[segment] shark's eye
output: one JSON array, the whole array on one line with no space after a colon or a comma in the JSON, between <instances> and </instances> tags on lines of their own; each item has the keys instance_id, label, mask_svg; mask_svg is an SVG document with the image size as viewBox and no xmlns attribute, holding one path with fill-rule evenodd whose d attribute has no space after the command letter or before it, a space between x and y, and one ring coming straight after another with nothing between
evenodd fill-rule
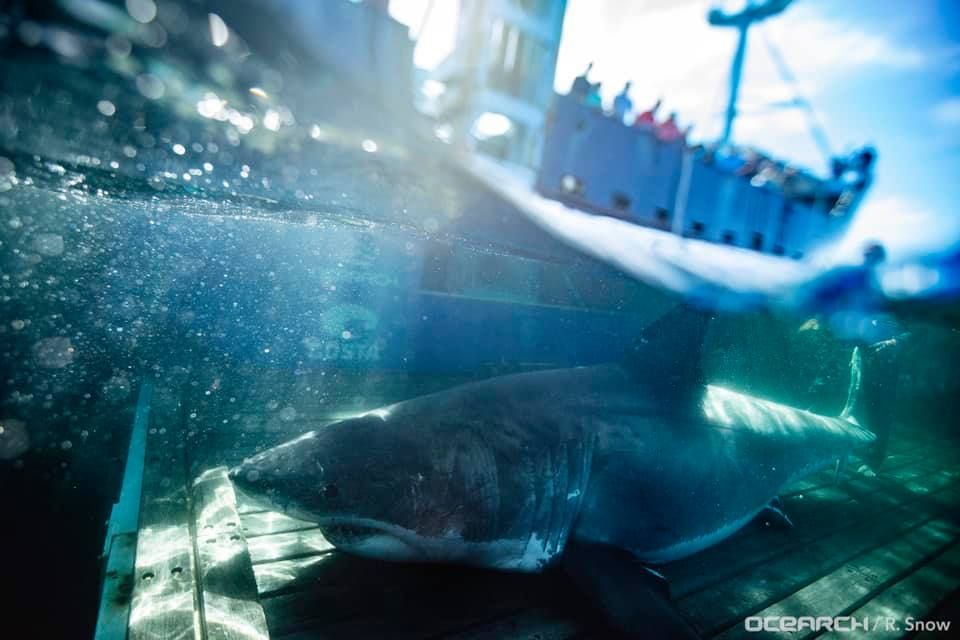
<instances>
[{"instance_id":1,"label":"shark's eye","mask_svg":"<svg viewBox=\"0 0 960 640\"><path fill-rule=\"evenodd\" d=\"M333 483L324 486L322 493L325 498L336 498L339 492L337 485Z\"/></svg>"}]
</instances>

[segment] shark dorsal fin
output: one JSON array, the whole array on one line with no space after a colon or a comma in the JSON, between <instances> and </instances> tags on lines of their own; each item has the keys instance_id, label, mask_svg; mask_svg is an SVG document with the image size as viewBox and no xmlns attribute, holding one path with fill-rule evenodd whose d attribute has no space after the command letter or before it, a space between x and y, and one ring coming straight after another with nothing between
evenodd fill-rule
<instances>
[{"instance_id":1,"label":"shark dorsal fin","mask_svg":"<svg viewBox=\"0 0 960 640\"><path fill-rule=\"evenodd\" d=\"M671 309L643 330L628 349L623 359L623 366L636 378L652 388L661 397L679 394L699 393L705 383L702 366L702 349L711 316L705 311L682 302Z\"/></svg>"}]
</instances>

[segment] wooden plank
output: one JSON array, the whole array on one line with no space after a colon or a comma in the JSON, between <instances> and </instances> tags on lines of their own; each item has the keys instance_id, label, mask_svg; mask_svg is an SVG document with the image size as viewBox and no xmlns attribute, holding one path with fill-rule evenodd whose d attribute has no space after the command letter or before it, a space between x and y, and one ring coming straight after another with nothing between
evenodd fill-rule
<instances>
[{"instance_id":1,"label":"wooden plank","mask_svg":"<svg viewBox=\"0 0 960 640\"><path fill-rule=\"evenodd\" d=\"M903 489L919 496L925 495L937 492L940 488L954 481L960 474L960 470L954 468L949 469L944 469L931 476L936 482L931 482L929 478L910 479L902 485Z\"/></svg>"},{"instance_id":2,"label":"wooden plank","mask_svg":"<svg viewBox=\"0 0 960 640\"><path fill-rule=\"evenodd\" d=\"M951 631L956 635L956 627L960 618L960 588L957 588L930 612L926 615L926 619L937 621L951 621ZM941 631L925 631L917 634L917 640L932 640L936 638L942 639L945 634Z\"/></svg>"},{"instance_id":3,"label":"wooden plank","mask_svg":"<svg viewBox=\"0 0 960 640\"><path fill-rule=\"evenodd\" d=\"M906 468L913 468L917 465L929 462L932 451L929 443L900 438L892 442L880 471L880 475L888 475L894 471L900 471ZM782 498L810 491L835 484L837 480L835 469L824 469L824 470L792 484L781 494ZM841 483L856 478L863 474L858 473L861 462L854 457L849 460L844 471L839 479Z\"/></svg>"},{"instance_id":4,"label":"wooden plank","mask_svg":"<svg viewBox=\"0 0 960 640\"><path fill-rule=\"evenodd\" d=\"M308 589L316 583L322 582L326 568L323 563L335 556L331 553L323 553L315 555L289 560L282 560L254 565L254 571L258 588L261 598L279 595L280 593Z\"/></svg>"},{"instance_id":5,"label":"wooden plank","mask_svg":"<svg viewBox=\"0 0 960 640\"><path fill-rule=\"evenodd\" d=\"M442 636L465 628L502 618L506 615L543 602L551 586L540 576L471 571L460 567L419 567L379 563L377 574L387 568L386 575L371 575L360 584L347 586L334 584L287 596L266 599L263 604L268 611L273 638L309 638L389 638L399 640ZM407 575L397 575L398 569Z\"/></svg>"},{"instance_id":6,"label":"wooden plank","mask_svg":"<svg viewBox=\"0 0 960 640\"><path fill-rule=\"evenodd\" d=\"M664 567L663 571L670 580L672 593L678 599L716 585L721 585L733 577L760 565L775 557L842 529L855 526L876 514L878 509L895 507L903 502L902 491L894 490L901 477L912 478L914 470L902 469L882 478L862 478L839 485L831 485L808 493L791 496L783 501L784 509L798 526L788 531L765 529L759 537L757 525L750 525L722 543L702 553ZM932 487L943 487L943 481L938 472L929 472L922 477Z\"/></svg>"},{"instance_id":7,"label":"wooden plank","mask_svg":"<svg viewBox=\"0 0 960 640\"><path fill-rule=\"evenodd\" d=\"M949 548L929 562L889 587L881 590L871 599L849 614L859 620L866 621L869 626L866 631L859 629L852 632L824 634L828 638L855 638L872 639L899 638L906 632L916 632L917 627L907 628L910 621L925 620L933 622L949 622L951 628L956 632L955 622L947 618L939 618L929 615L936 605L960 587L960 544L954 542Z\"/></svg>"},{"instance_id":8,"label":"wooden plank","mask_svg":"<svg viewBox=\"0 0 960 640\"><path fill-rule=\"evenodd\" d=\"M312 555L332 550L333 546L325 538L319 528L264 536L253 537L247 541L250 557L255 564Z\"/></svg>"},{"instance_id":9,"label":"wooden plank","mask_svg":"<svg viewBox=\"0 0 960 640\"><path fill-rule=\"evenodd\" d=\"M939 518L912 529L891 542L856 557L814 582L756 613L757 616L835 616L855 607L857 603L870 594L876 587L894 579L931 555L950 545L960 529L955 521ZM776 635L746 630L745 625L736 624L717 637L726 640L753 637L772 637ZM814 634L808 629L791 635L797 638L809 637Z\"/></svg>"},{"instance_id":10,"label":"wooden plank","mask_svg":"<svg viewBox=\"0 0 960 640\"><path fill-rule=\"evenodd\" d=\"M176 446L180 436L181 420L174 401L163 401L163 395L176 396L171 390L158 389L151 415L151 426L147 440L143 484L131 609L127 636L131 640L153 640L157 638L200 639L202 632L196 613L199 607L193 546L190 531L184 451Z\"/></svg>"},{"instance_id":11,"label":"wooden plank","mask_svg":"<svg viewBox=\"0 0 960 640\"><path fill-rule=\"evenodd\" d=\"M578 621L568 618L561 612L555 609L536 608L444 636L445 640L567 640L579 635L583 630L583 625Z\"/></svg>"},{"instance_id":12,"label":"wooden plank","mask_svg":"<svg viewBox=\"0 0 960 640\"><path fill-rule=\"evenodd\" d=\"M711 635L733 625L744 617L769 605L842 565L849 558L902 536L904 532L921 525L948 507L942 505L934 506L917 505L883 509L859 526L849 527L828 536L806 544L801 548L781 555L713 587L698 592L678 601L678 607L702 633ZM950 503L955 505L960 498L960 487L951 490Z\"/></svg>"},{"instance_id":13,"label":"wooden plank","mask_svg":"<svg viewBox=\"0 0 960 640\"><path fill-rule=\"evenodd\" d=\"M265 615L260 605L249 553L240 530L240 518L237 512L233 487L227 475L227 469L222 467L207 471L193 482L193 507L195 522L198 575L201 589L202 617L206 640L267 640L268 635Z\"/></svg>"}]
</instances>

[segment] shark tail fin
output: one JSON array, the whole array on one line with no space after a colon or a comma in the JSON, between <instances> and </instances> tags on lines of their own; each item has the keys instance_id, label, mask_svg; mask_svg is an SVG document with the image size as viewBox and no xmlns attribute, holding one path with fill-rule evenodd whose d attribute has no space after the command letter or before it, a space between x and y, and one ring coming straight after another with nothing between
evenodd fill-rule
<instances>
[{"instance_id":1,"label":"shark tail fin","mask_svg":"<svg viewBox=\"0 0 960 640\"><path fill-rule=\"evenodd\" d=\"M884 459L894 417L897 383L899 376L899 341L903 335L867 346L854 348L850 366L850 381L847 400L840 417L856 423L874 434L875 438L871 451L863 458L875 470Z\"/></svg>"}]
</instances>

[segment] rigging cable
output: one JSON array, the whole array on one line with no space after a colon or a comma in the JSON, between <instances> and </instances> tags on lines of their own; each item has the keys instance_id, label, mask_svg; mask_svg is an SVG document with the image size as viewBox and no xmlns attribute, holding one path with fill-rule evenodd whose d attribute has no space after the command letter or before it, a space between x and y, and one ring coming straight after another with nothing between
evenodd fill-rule
<instances>
[{"instance_id":1,"label":"rigging cable","mask_svg":"<svg viewBox=\"0 0 960 640\"><path fill-rule=\"evenodd\" d=\"M806 114L812 138L824 157L829 167L834 156L823 125L818 115L809 101L802 96L798 81L788 66L779 50L768 36L765 30L761 28L760 32L768 52L784 82L792 86L795 94L792 105L802 108Z\"/></svg>"}]
</instances>

